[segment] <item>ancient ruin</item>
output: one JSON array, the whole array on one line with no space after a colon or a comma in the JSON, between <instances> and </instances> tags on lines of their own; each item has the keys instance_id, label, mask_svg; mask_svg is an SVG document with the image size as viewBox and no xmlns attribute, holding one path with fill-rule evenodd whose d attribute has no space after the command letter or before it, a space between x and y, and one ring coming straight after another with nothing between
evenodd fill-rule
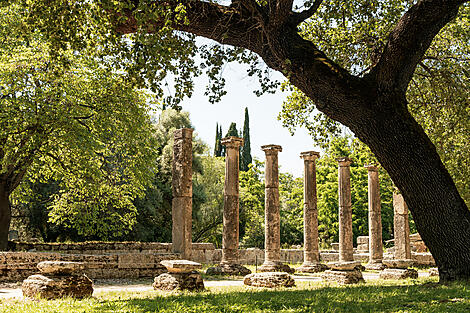
<instances>
[{"instance_id":1,"label":"ancient ruin","mask_svg":"<svg viewBox=\"0 0 470 313\"><path fill-rule=\"evenodd\" d=\"M382 229L381 214L381 201L380 197L379 184L378 169L376 165L365 165L368 171L368 216L369 238L368 237L369 245L369 261L365 269L374 270L380 270L384 269L384 265L382 264L383 254Z\"/></svg>"},{"instance_id":2,"label":"ancient ruin","mask_svg":"<svg viewBox=\"0 0 470 313\"><path fill-rule=\"evenodd\" d=\"M295 269L300 272L311 273L320 272L329 268L325 265L320 263L318 231L318 219L317 198L316 175L316 169L315 160L320 156L319 152L311 151L302 152L300 156L304 161L304 262L299 268Z\"/></svg>"},{"instance_id":3,"label":"ancient ruin","mask_svg":"<svg viewBox=\"0 0 470 313\"><path fill-rule=\"evenodd\" d=\"M225 168L224 202L223 225L222 258L221 262L218 266L207 269L205 273L213 275L239 275L244 276L251 273L249 269L239 264L238 254L239 234L239 149L243 144L243 139L232 136L227 138L222 139L221 144L226 147Z\"/></svg>"},{"instance_id":4,"label":"ancient ruin","mask_svg":"<svg viewBox=\"0 0 470 313\"><path fill-rule=\"evenodd\" d=\"M383 260L383 264L387 267L380 273L380 279L395 279L418 278L418 273L415 269L408 268L415 263L411 258L410 235L408 212L408 207L402 195L396 190L393 195L394 219L394 258L390 260Z\"/></svg>"},{"instance_id":5,"label":"ancient ruin","mask_svg":"<svg viewBox=\"0 0 470 313\"><path fill-rule=\"evenodd\" d=\"M265 176L265 259L263 265L257 269L261 272L285 272L292 273L295 271L288 266L280 261L280 215L279 192L278 152L282 152L282 147L278 145L265 145L260 148L266 153Z\"/></svg>"},{"instance_id":6,"label":"ancient ruin","mask_svg":"<svg viewBox=\"0 0 470 313\"><path fill-rule=\"evenodd\" d=\"M56 299L66 297L71 297L79 299L92 296L93 290L93 283L87 276L83 274L84 264L79 262L49 261L39 262L37 266L41 274L37 274L30 276L25 280L23 281L22 290L24 296L30 298Z\"/></svg>"},{"instance_id":7,"label":"ancient ruin","mask_svg":"<svg viewBox=\"0 0 470 313\"><path fill-rule=\"evenodd\" d=\"M276 272L266 272L262 273L255 273L248 275L244 278L244 284L248 286L257 287L265 287L269 288L282 287L291 287L295 286L295 282L293 278L288 273Z\"/></svg>"},{"instance_id":8,"label":"ancient ruin","mask_svg":"<svg viewBox=\"0 0 470 313\"><path fill-rule=\"evenodd\" d=\"M168 291L179 290L200 291L204 290L204 285L201 274L197 270L202 268L202 264L186 260L165 260L160 263L167 268L168 272L155 277L153 285L154 289L159 290Z\"/></svg>"},{"instance_id":9,"label":"ancient ruin","mask_svg":"<svg viewBox=\"0 0 470 313\"><path fill-rule=\"evenodd\" d=\"M172 205L172 234L173 252L181 254L181 257L185 259L191 259L192 227L192 137L193 129L183 128L175 131L174 135L173 158L172 185L173 196Z\"/></svg>"},{"instance_id":10,"label":"ancient ruin","mask_svg":"<svg viewBox=\"0 0 470 313\"><path fill-rule=\"evenodd\" d=\"M351 203L350 165L351 163L351 159L345 157L338 159L339 166L338 171L339 220L339 262L332 263L328 263L328 265L331 269L324 272L322 276L325 280L335 281L341 284L348 284L357 283L363 280L362 274L360 270L362 263L354 261L353 248L352 216Z\"/></svg>"}]
</instances>

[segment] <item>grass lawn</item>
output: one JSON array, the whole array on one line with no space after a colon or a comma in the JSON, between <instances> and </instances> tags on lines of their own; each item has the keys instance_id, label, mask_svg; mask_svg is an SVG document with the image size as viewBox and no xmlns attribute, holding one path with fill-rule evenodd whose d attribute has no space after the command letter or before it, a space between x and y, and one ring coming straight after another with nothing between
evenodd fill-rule
<instances>
[{"instance_id":1,"label":"grass lawn","mask_svg":"<svg viewBox=\"0 0 470 313\"><path fill-rule=\"evenodd\" d=\"M38 300L3 300L0 304L0 312L13 312L17 313L30 312L36 313L61 312L199 312L337 312L470 312L470 284L456 283L449 285L440 285L436 283L436 279L427 279L385 282L381 281L375 281L348 287L341 287L331 284L312 282L297 282L297 287L289 289L285 288L273 290L242 287L212 287L207 292L193 293L163 293L155 291L141 292L107 292L99 293L93 298L82 300L65 299L52 301Z\"/></svg>"}]
</instances>

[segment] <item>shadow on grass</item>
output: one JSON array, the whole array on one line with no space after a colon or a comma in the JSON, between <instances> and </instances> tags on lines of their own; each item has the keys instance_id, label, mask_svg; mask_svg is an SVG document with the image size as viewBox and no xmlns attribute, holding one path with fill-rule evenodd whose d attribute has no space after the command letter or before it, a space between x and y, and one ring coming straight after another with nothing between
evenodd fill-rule
<instances>
[{"instance_id":1,"label":"shadow on grass","mask_svg":"<svg viewBox=\"0 0 470 313\"><path fill-rule=\"evenodd\" d=\"M100 302L95 306L93 312L252 312L470 312L470 285L459 284L447 286L432 284L422 285L394 286L380 286L362 285L351 287L323 287L315 289L291 290L250 290L234 292L216 293L199 293L164 296L157 296L141 299L109 300Z\"/></svg>"}]
</instances>

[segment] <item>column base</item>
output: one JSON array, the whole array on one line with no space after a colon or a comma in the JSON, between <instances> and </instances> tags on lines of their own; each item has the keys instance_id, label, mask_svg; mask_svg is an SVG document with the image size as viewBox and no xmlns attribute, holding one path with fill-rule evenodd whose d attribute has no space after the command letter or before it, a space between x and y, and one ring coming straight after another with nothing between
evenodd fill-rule
<instances>
[{"instance_id":1,"label":"column base","mask_svg":"<svg viewBox=\"0 0 470 313\"><path fill-rule=\"evenodd\" d=\"M291 268L286 264L279 262L267 261L269 262L265 262L258 268L258 272L282 272L293 273L296 271L292 268Z\"/></svg>"},{"instance_id":2,"label":"column base","mask_svg":"<svg viewBox=\"0 0 470 313\"><path fill-rule=\"evenodd\" d=\"M265 287L269 288L284 287L291 287L295 286L295 282L293 278L289 274L285 273L273 272L267 272L265 273L255 273L248 275L244 278L244 284L248 286L257 287Z\"/></svg>"},{"instance_id":3,"label":"column base","mask_svg":"<svg viewBox=\"0 0 470 313\"><path fill-rule=\"evenodd\" d=\"M206 272L207 275L220 275L245 276L249 274L251 274L251 270L239 264L235 263L229 263L223 262L218 265L207 269Z\"/></svg>"},{"instance_id":4,"label":"column base","mask_svg":"<svg viewBox=\"0 0 470 313\"><path fill-rule=\"evenodd\" d=\"M324 280L336 282L342 285L347 284L354 284L359 283L364 281L362 274L362 272L358 270L327 270L321 276Z\"/></svg>"},{"instance_id":5,"label":"column base","mask_svg":"<svg viewBox=\"0 0 470 313\"><path fill-rule=\"evenodd\" d=\"M296 272L309 273L315 273L322 272L329 269L330 268L326 265L321 263L305 262L302 265L294 270L296 270Z\"/></svg>"},{"instance_id":6,"label":"column base","mask_svg":"<svg viewBox=\"0 0 470 313\"><path fill-rule=\"evenodd\" d=\"M376 270L380 271L385 269L386 267L382 262L382 261L378 262L370 262L365 265L365 269L368 270Z\"/></svg>"},{"instance_id":7,"label":"column base","mask_svg":"<svg viewBox=\"0 0 470 313\"><path fill-rule=\"evenodd\" d=\"M380 274L379 278L382 279L393 279L397 280L411 278L415 279L418 278L418 273L416 270L408 268L408 269L389 268L385 268Z\"/></svg>"}]
</instances>

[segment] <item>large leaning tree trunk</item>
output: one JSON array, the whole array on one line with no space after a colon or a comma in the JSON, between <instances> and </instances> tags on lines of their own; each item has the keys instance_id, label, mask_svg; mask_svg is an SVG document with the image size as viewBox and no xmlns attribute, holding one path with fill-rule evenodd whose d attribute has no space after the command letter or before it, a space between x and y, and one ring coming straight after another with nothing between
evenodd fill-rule
<instances>
[{"instance_id":1,"label":"large leaning tree trunk","mask_svg":"<svg viewBox=\"0 0 470 313\"><path fill-rule=\"evenodd\" d=\"M438 155L435 148L423 130L408 112L405 94L416 67L438 32L457 15L459 6L467 1L420 0L405 13L390 34L388 41L377 63L364 77L356 77L332 61L312 43L301 38L297 31L297 25L306 19L312 17L321 4L321 0L315 0L310 8L302 12L292 12L293 0L269 0L262 7L256 0L238 0L227 6L195 0L167 0L163 4L171 8L181 4L185 5L188 24L174 23L173 28L212 39L221 43L245 48L258 54L272 69L280 71L289 78L291 83L301 90L316 103L318 109L333 119L347 126L363 141L369 146L402 193L410 209L419 232L435 259L439 269L441 281L470 280L470 213ZM116 29L123 34L137 31L137 22L131 9L125 12L129 19L116 25ZM163 25L163 21L155 20L148 25L148 30Z\"/></svg>"},{"instance_id":2,"label":"large leaning tree trunk","mask_svg":"<svg viewBox=\"0 0 470 313\"><path fill-rule=\"evenodd\" d=\"M0 182L0 251L4 251L7 250L8 244L8 238L9 230L11 219L11 211L9 199L9 195L5 187L4 183Z\"/></svg>"}]
</instances>

